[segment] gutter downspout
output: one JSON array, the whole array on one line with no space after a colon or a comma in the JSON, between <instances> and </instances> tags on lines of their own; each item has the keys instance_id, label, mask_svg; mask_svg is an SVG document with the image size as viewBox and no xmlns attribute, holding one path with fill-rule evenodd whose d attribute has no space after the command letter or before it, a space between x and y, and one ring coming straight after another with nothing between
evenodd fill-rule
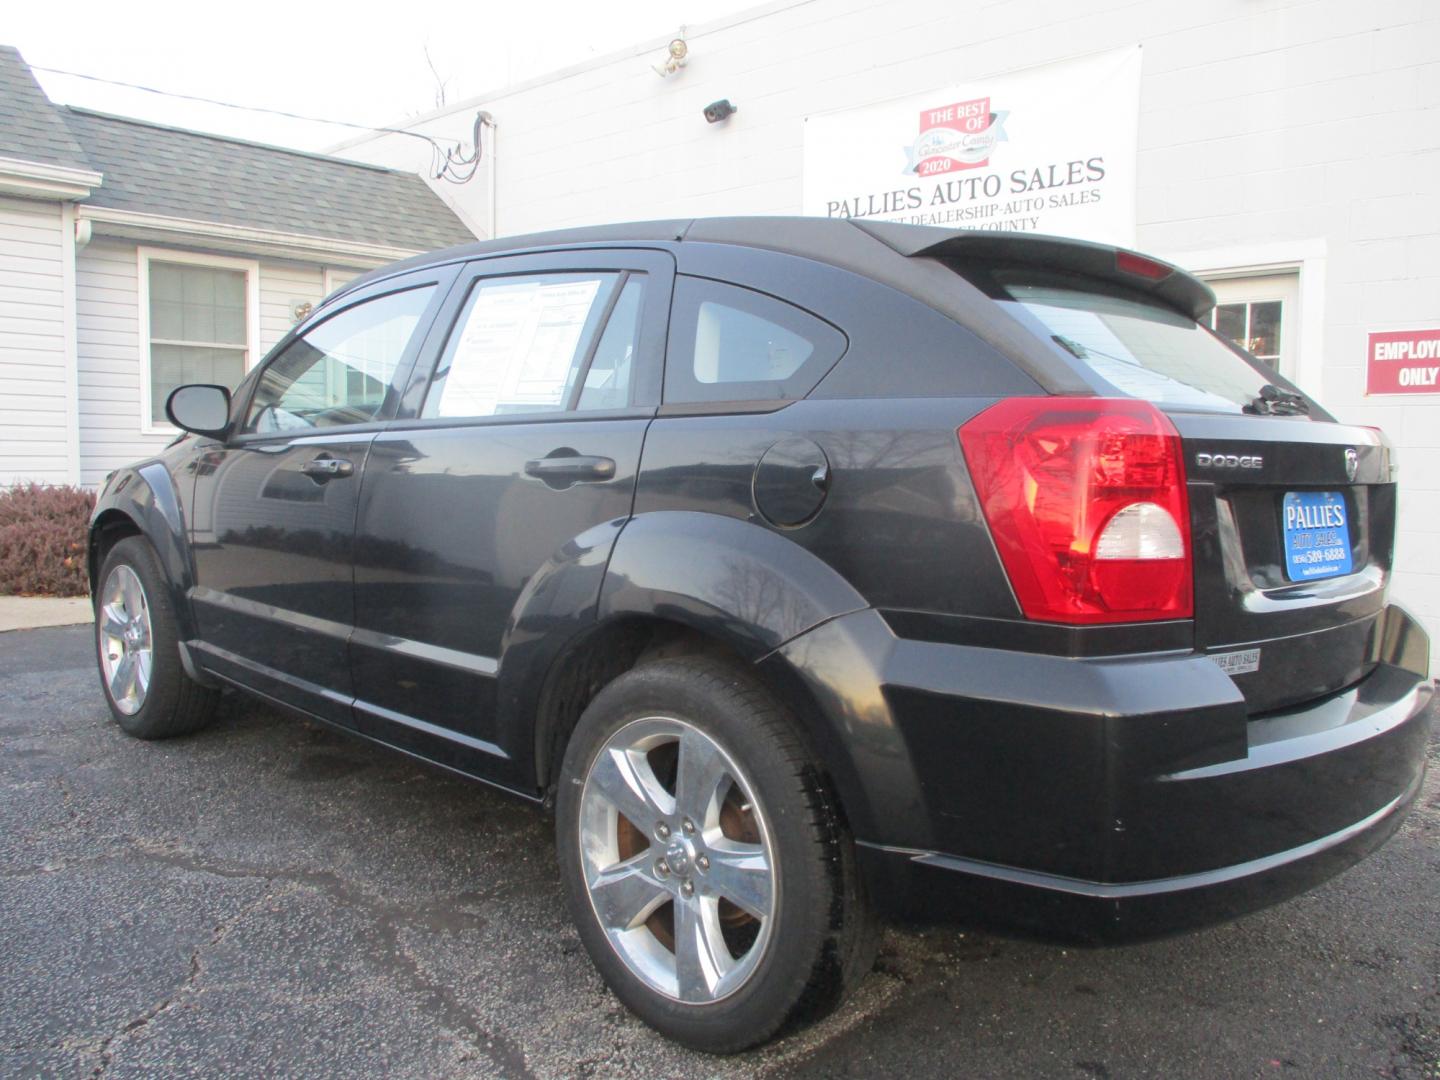
<instances>
[{"instance_id":1,"label":"gutter downspout","mask_svg":"<svg viewBox=\"0 0 1440 1080\"><path fill-rule=\"evenodd\" d=\"M489 209L488 215L489 239L498 239L497 217L496 164L495 152L497 139L497 124L492 114L487 111L481 111L479 115L483 129L489 128L489 146L484 152L486 163Z\"/></svg>"},{"instance_id":2,"label":"gutter downspout","mask_svg":"<svg viewBox=\"0 0 1440 1080\"><path fill-rule=\"evenodd\" d=\"M65 398L65 433L67 482L76 486L82 482L82 452L79 415L80 407L79 382L78 327L77 250L89 241L87 232L84 242L77 242L77 221L74 203L65 201L60 204L60 220L62 244L61 267L62 320Z\"/></svg>"}]
</instances>

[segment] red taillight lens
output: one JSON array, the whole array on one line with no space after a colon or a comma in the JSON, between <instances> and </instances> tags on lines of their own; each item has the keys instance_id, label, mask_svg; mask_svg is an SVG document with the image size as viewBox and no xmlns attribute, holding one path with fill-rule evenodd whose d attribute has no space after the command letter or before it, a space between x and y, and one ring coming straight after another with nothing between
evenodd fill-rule
<instances>
[{"instance_id":1,"label":"red taillight lens","mask_svg":"<svg viewBox=\"0 0 1440 1080\"><path fill-rule=\"evenodd\" d=\"M1003 400L965 423L957 432L981 505L1012 586L1026 616L1034 620L1082 624L1189 618L1193 612L1190 523L1179 435L1164 414L1148 402L1132 399L1036 397Z\"/></svg>"}]
</instances>

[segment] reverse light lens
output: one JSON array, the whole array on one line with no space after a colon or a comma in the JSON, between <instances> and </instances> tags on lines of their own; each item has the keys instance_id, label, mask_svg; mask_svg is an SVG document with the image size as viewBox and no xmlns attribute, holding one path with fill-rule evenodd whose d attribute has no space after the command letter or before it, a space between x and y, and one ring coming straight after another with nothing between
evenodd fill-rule
<instances>
[{"instance_id":1,"label":"reverse light lens","mask_svg":"<svg viewBox=\"0 0 1440 1080\"><path fill-rule=\"evenodd\" d=\"M1178 526L1168 511L1152 502L1141 502L1129 505L1114 515L1101 533L1095 549L1095 560L1180 559L1185 557L1185 545Z\"/></svg>"},{"instance_id":2,"label":"reverse light lens","mask_svg":"<svg viewBox=\"0 0 1440 1080\"><path fill-rule=\"evenodd\" d=\"M980 502L1011 584L1026 616L1034 620L1081 624L1188 618L1194 613L1188 504L1178 432L1154 405L1134 399L1036 397L1005 399L968 421L957 432Z\"/></svg>"}]
</instances>

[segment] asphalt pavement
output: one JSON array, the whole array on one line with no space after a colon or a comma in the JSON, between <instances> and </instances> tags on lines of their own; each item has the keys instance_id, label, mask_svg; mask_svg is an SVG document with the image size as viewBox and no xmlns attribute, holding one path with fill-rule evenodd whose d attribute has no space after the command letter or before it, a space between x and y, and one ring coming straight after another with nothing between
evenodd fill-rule
<instances>
[{"instance_id":1,"label":"asphalt pavement","mask_svg":"<svg viewBox=\"0 0 1440 1080\"><path fill-rule=\"evenodd\" d=\"M719 1059L688 1053L652 1033L609 996L581 949L560 897L550 821L534 808L405 758L299 721L232 694L213 729L191 738L150 745L125 738L111 722L94 673L88 626L0 633L0 1076L583 1077L893 1076L922 1077L1397 1077L1440 1080L1440 769L1433 769L1415 812L1386 849L1313 893L1235 923L1143 946L1091 950L1012 940L960 928L888 931L879 962L854 999L834 1017L748 1055Z\"/></svg>"}]
</instances>

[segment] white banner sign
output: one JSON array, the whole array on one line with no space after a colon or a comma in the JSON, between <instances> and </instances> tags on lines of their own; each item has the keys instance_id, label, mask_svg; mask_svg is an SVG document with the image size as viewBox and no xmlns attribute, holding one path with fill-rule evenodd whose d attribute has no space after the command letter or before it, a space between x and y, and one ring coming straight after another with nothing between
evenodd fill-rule
<instances>
[{"instance_id":1,"label":"white banner sign","mask_svg":"<svg viewBox=\"0 0 1440 1080\"><path fill-rule=\"evenodd\" d=\"M1134 244L1138 122L1141 52L1139 46L938 90L869 107L808 117L805 124L803 209L806 214L977 229L1049 233L1127 246Z\"/></svg>"}]
</instances>

